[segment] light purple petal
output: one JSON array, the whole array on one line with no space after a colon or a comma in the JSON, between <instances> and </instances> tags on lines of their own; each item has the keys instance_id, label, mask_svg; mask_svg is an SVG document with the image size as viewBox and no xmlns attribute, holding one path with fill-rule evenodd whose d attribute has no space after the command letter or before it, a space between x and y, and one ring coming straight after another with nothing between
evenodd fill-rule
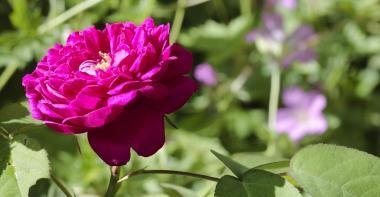
<instances>
[{"instance_id":1,"label":"light purple petal","mask_svg":"<svg viewBox=\"0 0 380 197\"><path fill-rule=\"evenodd\" d=\"M327 101L325 96L316 92L312 97L310 100L310 105L308 109L311 114L316 114L321 113L326 106Z\"/></svg>"},{"instance_id":2,"label":"light purple petal","mask_svg":"<svg viewBox=\"0 0 380 197\"><path fill-rule=\"evenodd\" d=\"M284 7L285 8L290 9L294 9L297 5L297 0L280 0L280 5Z\"/></svg>"},{"instance_id":3,"label":"light purple petal","mask_svg":"<svg viewBox=\"0 0 380 197\"><path fill-rule=\"evenodd\" d=\"M263 21L265 29L266 32L269 33L272 38L277 41L282 41L285 37L285 35L283 27L283 20L281 16L275 13L264 13L263 16Z\"/></svg>"},{"instance_id":4,"label":"light purple petal","mask_svg":"<svg viewBox=\"0 0 380 197\"><path fill-rule=\"evenodd\" d=\"M284 91L282 95L282 100L285 106L293 108L299 107L303 107L307 103L309 98L305 92L299 87L297 86L292 86L294 87L286 88Z\"/></svg>"},{"instance_id":5,"label":"light purple petal","mask_svg":"<svg viewBox=\"0 0 380 197\"><path fill-rule=\"evenodd\" d=\"M289 38L288 41L289 45L294 47L295 48L299 48L296 46L302 45L306 44L304 43L311 39L315 36L314 30L310 26L306 25L302 25L295 30Z\"/></svg>"},{"instance_id":6,"label":"light purple petal","mask_svg":"<svg viewBox=\"0 0 380 197\"><path fill-rule=\"evenodd\" d=\"M326 119L322 113L317 114L311 115L310 116L310 117L306 125L307 125L307 130L309 134L320 134L324 133L327 129L328 128L328 124Z\"/></svg>"},{"instance_id":7,"label":"light purple petal","mask_svg":"<svg viewBox=\"0 0 380 197\"><path fill-rule=\"evenodd\" d=\"M287 133L292 131L296 127L298 123L295 117L294 116L294 111L291 109L285 108L283 108L278 110L276 122L275 127L275 131L279 133Z\"/></svg>"},{"instance_id":8,"label":"light purple petal","mask_svg":"<svg viewBox=\"0 0 380 197\"><path fill-rule=\"evenodd\" d=\"M315 59L316 57L315 52L311 49L305 49L303 50L297 51L293 53L292 53L285 57L282 61L282 65L283 67L287 67L297 61L302 62L304 63L309 62Z\"/></svg>"},{"instance_id":9,"label":"light purple petal","mask_svg":"<svg viewBox=\"0 0 380 197\"><path fill-rule=\"evenodd\" d=\"M206 63L204 63L196 66L194 73L194 77L200 82L206 85L207 86L213 86L217 85L218 82L216 73L215 72L211 65Z\"/></svg>"},{"instance_id":10,"label":"light purple petal","mask_svg":"<svg viewBox=\"0 0 380 197\"><path fill-rule=\"evenodd\" d=\"M262 32L261 33L260 29L256 29L252 31L247 34L245 38L246 43L252 43L254 42L261 36Z\"/></svg>"}]
</instances>

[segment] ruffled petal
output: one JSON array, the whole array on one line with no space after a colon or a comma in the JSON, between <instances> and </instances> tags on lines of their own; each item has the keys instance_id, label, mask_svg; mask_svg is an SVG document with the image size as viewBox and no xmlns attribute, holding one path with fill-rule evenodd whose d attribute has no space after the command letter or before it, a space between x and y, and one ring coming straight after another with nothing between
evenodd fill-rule
<instances>
[{"instance_id":1,"label":"ruffled petal","mask_svg":"<svg viewBox=\"0 0 380 197\"><path fill-rule=\"evenodd\" d=\"M91 146L98 155L108 164L114 166L118 166L126 164L130 158L130 148L133 148L140 156L149 156L155 153L163 146L165 138L164 137L164 116L161 112L154 110L142 105L136 105L128 108L114 121L112 123L100 128L96 128L88 132L88 139Z\"/></svg>"},{"instance_id":2,"label":"ruffled petal","mask_svg":"<svg viewBox=\"0 0 380 197\"><path fill-rule=\"evenodd\" d=\"M82 128L74 126L63 124L58 123L50 121L44 121L44 122L48 127L52 128L52 129L64 134L78 134L86 132L86 130Z\"/></svg>"},{"instance_id":3,"label":"ruffled petal","mask_svg":"<svg viewBox=\"0 0 380 197\"><path fill-rule=\"evenodd\" d=\"M78 116L67 118L63 120L63 124L76 125L86 128L92 128L101 127L110 122L114 120L122 111L122 107L108 106L101 108L91 112L82 116Z\"/></svg>"},{"instance_id":4,"label":"ruffled petal","mask_svg":"<svg viewBox=\"0 0 380 197\"><path fill-rule=\"evenodd\" d=\"M169 81L166 81L165 84L168 90L168 96L163 99L158 100L153 102L156 108L157 108L166 113L171 113L178 110L179 109L188 101L193 94L198 88L196 82L190 78L186 77L182 76L184 77L178 77L173 79Z\"/></svg>"},{"instance_id":5,"label":"ruffled petal","mask_svg":"<svg viewBox=\"0 0 380 197\"><path fill-rule=\"evenodd\" d=\"M192 54L187 50L178 44L173 44L170 49L172 53L170 53L172 57L175 57L175 59L171 60L169 63L165 73L163 77L164 79L168 79L177 76L186 74L190 72L192 68L193 61Z\"/></svg>"}]
</instances>

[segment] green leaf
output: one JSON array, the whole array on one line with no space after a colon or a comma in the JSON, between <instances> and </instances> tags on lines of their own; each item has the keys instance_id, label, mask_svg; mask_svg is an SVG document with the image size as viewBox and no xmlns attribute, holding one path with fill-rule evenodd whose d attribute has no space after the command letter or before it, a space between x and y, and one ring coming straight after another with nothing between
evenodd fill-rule
<instances>
[{"instance_id":1,"label":"green leaf","mask_svg":"<svg viewBox=\"0 0 380 197\"><path fill-rule=\"evenodd\" d=\"M13 103L5 105L4 107L0 109L0 126L4 127L6 130L12 133L19 129L24 128L30 126L40 125L43 123L42 122L34 120L31 116L28 110L28 106L26 102L23 102L19 103Z\"/></svg>"},{"instance_id":2,"label":"green leaf","mask_svg":"<svg viewBox=\"0 0 380 197\"><path fill-rule=\"evenodd\" d=\"M255 169L259 169L269 171L273 173L282 173L287 172L289 167L290 161L280 161L276 162L268 163L260 165L259 165L253 168Z\"/></svg>"},{"instance_id":3,"label":"green leaf","mask_svg":"<svg viewBox=\"0 0 380 197\"><path fill-rule=\"evenodd\" d=\"M44 178L49 178L49 163L46 151L40 148L38 144L31 140L21 136L16 139L11 145L11 154L10 159L11 165L8 165L4 173L0 178L0 194L7 196L15 196L28 197L30 187L34 185L39 179Z\"/></svg>"},{"instance_id":4,"label":"green leaf","mask_svg":"<svg viewBox=\"0 0 380 197\"><path fill-rule=\"evenodd\" d=\"M309 193L313 196L359 196L364 197L377 196L380 192L380 159L364 152L353 149L340 146L320 144L306 147L299 152L291 159L290 170L290 175Z\"/></svg>"},{"instance_id":5,"label":"green leaf","mask_svg":"<svg viewBox=\"0 0 380 197\"><path fill-rule=\"evenodd\" d=\"M195 192L191 190L184 187L179 186L177 185L166 183L162 183L161 186L162 187L166 190L171 190L175 192L173 195L169 195L172 196L178 196L176 195L183 197L192 197L197 196L199 195Z\"/></svg>"},{"instance_id":6,"label":"green leaf","mask_svg":"<svg viewBox=\"0 0 380 197\"><path fill-rule=\"evenodd\" d=\"M236 176L241 177L245 172L249 170L249 168L248 168L226 156L223 155L213 150L210 151L219 159L219 160L223 162L225 166L231 170Z\"/></svg>"},{"instance_id":7,"label":"green leaf","mask_svg":"<svg viewBox=\"0 0 380 197\"><path fill-rule=\"evenodd\" d=\"M7 165L8 159L9 161L10 151L10 145L8 140L3 138L4 137L0 136L0 176L1 176Z\"/></svg>"},{"instance_id":8,"label":"green leaf","mask_svg":"<svg viewBox=\"0 0 380 197\"><path fill-rule=\"evenodd\" d=\"M13 25L18 29L27 32L31 32L36 30L40 22L40 8L39 8L35 5L32 4L35 2L31 2L26 0L10 0L9 2L12 8L12 12L10 15L10 19Z\"/></svg>"},{"instance_id":9,"label":"green leaf","mask_svg":"<svg viewBox=\"0 0 380 197\"><path fill-rule=\"evenodd\" d=\"M234 177L227 175L221 178L216 187L215 196L220 197L249 197L253 196L268 197L301 197L301 195L297 189L292 185L280 176L263 170L252 169L246 172L240 180Z\"/></svg>"}]
</instances>

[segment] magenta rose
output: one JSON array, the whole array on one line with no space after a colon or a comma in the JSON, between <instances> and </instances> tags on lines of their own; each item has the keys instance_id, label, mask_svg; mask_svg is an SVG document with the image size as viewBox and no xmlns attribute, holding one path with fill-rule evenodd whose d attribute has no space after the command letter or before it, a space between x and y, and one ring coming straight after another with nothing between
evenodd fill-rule
<instances>
[{"instance_id":1,"label":"magenta rose","mask_svg":"<svg viewBox=\"0 0 380 197\"><path fill-rule=\"evenodd\" d=\"M88 28L82 31L73 33L69 36L65 45L56 44L38 64L34 72L25 76L23 82L33 117L42 121L48 126L64 134L75 134L87 132L90 145L99 156L109 165L124 165L129 161L131 148L140 155L146 157L155 153L163 146L165 138L164 131L164 116L181 108L197 89L196 83L192 79L185 75L190 72L192 65L192 54L177 44L170 45L169 40L169 25L163 25L155 26L153 19L148 19L139 26L132 23L121 23L107 24L104 30L99 30L93 27Z\"/></svg>"}]
</instances>

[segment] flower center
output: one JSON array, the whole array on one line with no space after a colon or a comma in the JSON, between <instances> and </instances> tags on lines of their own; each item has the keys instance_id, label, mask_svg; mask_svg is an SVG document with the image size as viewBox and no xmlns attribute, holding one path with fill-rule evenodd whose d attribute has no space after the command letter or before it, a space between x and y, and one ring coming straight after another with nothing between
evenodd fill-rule
<instances>
[{"instance_id":1,"label":"flower center","mask_svg":"<svg viewBox=\"0 0 380 197\"><path fill-rule=\"evenodd\" d=\"M297 120L301 123L307 122L308 120L308 113L303 109L298 109L294 112L296 113L294 114Z\"/></svg>"},{"instance_id":2,"label":"flower center","mask_svg":"<svg viewBox=\"0 0 380 197\"><path fill-rule=\"evenodd\" d=\"M96 64L95 69L100 69L104 71L106 71L109 66L110 66L111 60L110 56L106 53L104 53L100 51L99 50L99 54L102 58L100 62L101 63Z\"/></svg>"},{"instance_id":3,"label":"flower center","mask_svg":"<svg viewBox=\"0 0 380 197\"><path fill-rule=\"evenodd\" d=\"M82 72L86 73L93 76L96 76L96 71L99 70L105 71L110 67L111 61L111 60L110 56L106 53L99 51L99 55L102 59L101 58L100 62L92 60L87 60L81 63L81 64L79 67L79 71Z\"/></svg>"}]
</instances>

